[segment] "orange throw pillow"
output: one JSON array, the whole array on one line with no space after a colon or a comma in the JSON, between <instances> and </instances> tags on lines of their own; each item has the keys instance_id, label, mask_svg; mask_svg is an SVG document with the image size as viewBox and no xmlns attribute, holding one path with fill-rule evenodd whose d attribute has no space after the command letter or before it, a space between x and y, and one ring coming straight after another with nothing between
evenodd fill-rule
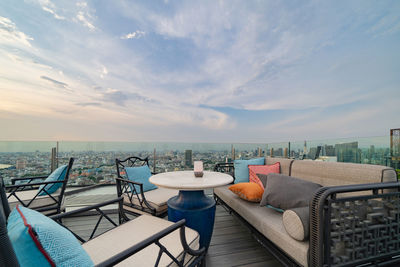
<instances>
[{"instance_id":1,"label":"orange throw pillow","mask_svg":"<svg viewBox=\"0 0 400 267\"><path fill-rule=\"evenodd\" d=\"M267 175L270 173L280 173L280 162L276 162L275 164L269 165L250 165L248 166L249 170L249 181L252 182L256 183L260 186L261 186L264 191L264 186L258 177L257 174L263 174Z\"/></svg>"},{"instance_id":2,"label":"orange throw pillow","mask_svg":"<svg viewBox=\"0 0 400 267\"><path fill-rule=\"evenodd\" d=\"M264 191L258 184L251 182L247 182L249 183L241 183L235 184L230 186L229 189L230 190L241 198L248 201L253 202L260 202Z\"/></svg>"}]
</instances>

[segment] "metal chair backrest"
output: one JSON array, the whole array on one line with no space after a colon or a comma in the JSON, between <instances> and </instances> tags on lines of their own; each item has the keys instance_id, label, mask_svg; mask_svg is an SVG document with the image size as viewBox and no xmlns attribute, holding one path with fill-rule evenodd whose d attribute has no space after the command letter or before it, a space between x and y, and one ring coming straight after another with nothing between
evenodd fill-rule
<instances>
[{"instance_id":1,"label":"metal chair backrest","mask_svg":"<svg viewBox=\"0 0 400 267\"><path fill-rule=\"evenodd\" d=\"M122 169L123 171L125 167L129 167L142 166L147 165L150 169L149 161L148 157L147 157L143 159L139 157L134 156L130 157L129 157L123 160L116 159L117 174L119 178L126 178L122 176Z\"/></svg>"},{"instance_id":2,"label":"metal chair backrest","mask_svg":"<svg viewBox=\"0 0 400 267\"><path fill-rule=\"evenodd\" d=\"M11 266L9 267L19 266L17 258L14 251L10 240L8 236L7 227L7 219L10 212L10 208L7 199L4 186L3 180L4 179L0 178L0 199L1 197L0 205L0 266Z\"/></svg>"}]
</instances>

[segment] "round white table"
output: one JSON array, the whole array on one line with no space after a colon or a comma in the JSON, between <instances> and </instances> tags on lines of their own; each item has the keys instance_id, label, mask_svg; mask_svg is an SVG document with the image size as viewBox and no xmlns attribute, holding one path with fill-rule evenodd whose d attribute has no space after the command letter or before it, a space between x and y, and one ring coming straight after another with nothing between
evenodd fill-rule
<instances>
[{"instance_id":1,"label":"round white table","mask_svg":"<svg viewBox=\"0 0 400 267\"><path fill-rule=\"evenodd\" d=\"M203 177L195 177L193 171L179 171L175 172L169 172L157 174L149 178L149 181L157 186L174 189L179 189L179 195L168 200L168 219L171 221L176 222L184 218L187 226L197 231L200 236L200 246L208 249L211 239L215 217L215 199L208 197L204 194L204 189L213 188L231 183L233 181L233 177L224 173L204 171Z\"/></svg>"}]
</instances>

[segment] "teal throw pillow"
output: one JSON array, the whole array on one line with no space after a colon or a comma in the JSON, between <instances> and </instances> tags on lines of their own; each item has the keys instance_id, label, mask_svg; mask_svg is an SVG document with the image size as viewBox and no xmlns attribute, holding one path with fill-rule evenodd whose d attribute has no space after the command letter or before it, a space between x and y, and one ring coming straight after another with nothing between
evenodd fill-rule
<instances>
[{"instance_id":1,"label":"teal throw pillow","mask_svg":"<svg viewBox=\"0 0 400 267\"><path fill-rule=\"evenodd\" d=\"M234 169L235 179L234 184L238 183L249 182L249 170L248 165L264 165L265 163L265 158L261 157L263 158L257 158L246 160L235 160L234 163Z\"/></svg>"},{"instance_id":2,"label":"teal throw pillow","mask_svg":"<svg viewBox=\"0 0 400 267\"><path fill-rule=\"evenodd\" d=\"M61 181L65 179L65 176L67 171L68 165L62 165L51 173L45 180L44 182L55 181ZM45 186L45 190L50 194L51 194L57 191L62 185L62 183L52 183L54 184L42 185L39 187L39 191ZM40 191L39 196L47 195L48 194L44 191Z\"/></svg>"},{"instance_id":3,"label":"teal throw pillow","mask_svg":"<svg viewBox=\"0 0 400 267\"><path fill-rule=\"evenodd\" d=\"M278 212L282 213L285 211L283 209L277 208L268 204L267 203L266 207L270 208Z\"/></svg>"},{"instance_id":4,"label":"teal throw pillow","mask_svg":"<svg viewBox=\"0 0 400 267\"><path fill-rule=\"evenodd\" d=\"M144 192L152 190L157 189L157 186L149 182L149 179L152 175L150 170L148 166L144 165L145 166L135 167L127 167L125 168L126 174L129 180L141 183L143 184L143 190ZM140 188L140 186L136 185L134 185L138 193L141 193Z\"/></svg>"},{"instance_id":5,"label":"teal throw pillow","mask_svg":"<svg viewBox=\"0 0 400 267\"><path fill-rule=\"evenodd\" d=\"M18 205L10 214L7 225L8 234L17 257L20 266L40 267L47 266L55 266L59 267L74 266L94 266L92 260L72 233L51 219L36 211Z\"/></svg>"}]
</instances>

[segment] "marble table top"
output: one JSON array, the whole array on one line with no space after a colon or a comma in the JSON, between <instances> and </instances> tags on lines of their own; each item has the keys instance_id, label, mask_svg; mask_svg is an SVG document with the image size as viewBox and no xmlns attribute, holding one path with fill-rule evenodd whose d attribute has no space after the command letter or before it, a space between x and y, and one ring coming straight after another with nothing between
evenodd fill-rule
<instances>
[{"instance_id":1,"label":"marble table top","mask_svg":"<svg viewBox=\"0 0 400 267\"><path fill-rule=\"evenodd\" d=\"M231 183L233 181L233 177L227 174L218 172L204 171L203 177L194 177L194 171L177 171L175 172L169 172L161 173L154 175L150 177L149 181L154 184L161 187L175 189L192 191L193 190L201 190L209 188L213 188Z\"/></svg>"}]
</instances>

